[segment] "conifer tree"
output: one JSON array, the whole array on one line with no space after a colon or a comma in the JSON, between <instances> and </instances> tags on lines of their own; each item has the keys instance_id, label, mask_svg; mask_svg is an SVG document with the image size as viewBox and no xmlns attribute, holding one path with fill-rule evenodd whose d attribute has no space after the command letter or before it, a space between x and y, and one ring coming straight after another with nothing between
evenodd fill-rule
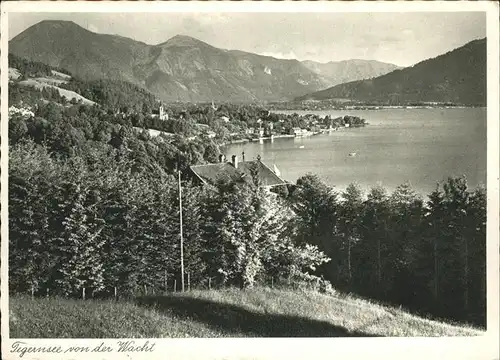
<instances>
[{"instance_id":1,"label":"conifer tree","mask_svg":"<svg viewBox=\"0 0 500 360\"><path fill-rule=\"evenodd\" d=\"M51 270L54 265L54 252L56 248L53 242L53 235L51 227L52 209L51 203L46 201L46 197L54 196L54 187L60 179L59 174L60 169L57 165L49 156L46 149L29 141L23 141L10 149L9 156L9 284L12 291L30 291L37 292L43 290L48 286L51 275Z\"/></svg>"},{"instance_id":2,"label":"conifer tree","mask_svg":"<svg viewBox=\"0 0 500 360\"><path fill-rule=\"evenodd\" d=\"M352 254L352 249L356 245L360 238L360 221L363 204L362 203L362 192L358 184L352 182L341 195L343 200L339 212L339 221L338 232L341 239L342 246L342 250L345 255L341 272L344 278L344 282L350 286L353 277Z\"/></svg>"},{"instance_id":3,"label":"conifer tree","mask_svg":"<svg viewBox=\"0 0 500 360\"><path fill-rule=\"evenodd\" d=\"M457 313L463 310L468 311L469 293L469 274L470 270L469 247L469 240L466 234L466 229L467 225L466 221L469 196L467 181L465 177L459 178L450 178L443 184L444 194L444 202L446 207L447 217L447 236L444 238L447 243L447 252L452 255L446 257L447 262L448 286L448 291L447 295L448 301L451 305L452 311ZM458 292L461 296L457 297Z\"/></svg>"},{"instance_id":4,"label":"conifer tree","mask_svg":"<svg viewBox=\"0 0 500 360\"><path fill-rule=\"evenodd\" d=\"M66 295L73 295L84 288L89 288L93 291L100 291L103 287L103 259L100 253L105 242L100 235L104 227L104 222L97 212L97 206L91 192L91 185L86 173L84 166L76 161L63 186L63 192L64 200L60 205L62 212L61 230L57 237L60 255L55 275L55 281L58 291Z\"/></svg>"},{"instance_id":5,"label":"conifer tree","mask_svg":"<svg viewBox=\"0 0 500 360\"><path fill-rule=\"evenodd\" d=\"M420 244L414 266L418 275L422 279L421 283L427 283L431 284L433 297L435 306L439 309L442 304L442 290L441 279L443 275L444 266L442 259L445 253L445 249L444 234L447 230L446 225L446 211L442 192L440 190L438 185L434 191L429 194L424 216L423 242ZM427 269L433 270L429 273ZM431 263L428 259L432 259Z\"/></svg>"},{"instance_id":6,"label":"conifer tree","mask_svg":"<svg viewBox=\"0 0 500 360\"><path fill-rule=\"evenodd\" d=\"M363 274L360 279L364 286L369 288L371 294L382 295L387 291L387 280L390 276L387 264L388 249L389 245L387 241L388 239L388 198L385 189L380 186L376 186L371 189L364 204L363 209L359 209L362 214L361 224L362 230L361 238L356 247L356 257L358 261L362 260L363 268L357 267L359 273Z\"/></svg>"},{"instance_id":7,"label":"conifer tree","mask_svg":"<svg viewBox=\"0 0 500 360\"><path fill-rule=\"evenodd\" d=\"M333 190L322 182L317 175L308 174L298 179L291 196L289 200L295 213L297 214L300 223L299 230L299 236L302 242L316 245L329 252L332 245L332 239L335 228L337 198Z\"/></svg>"},{"instance_id":8,"label":"conifer tree","mask_svg":"<svg viewBox=\"0 0 500 360\"><path fill-rule=\"evenodd\" d=\"M393 275L393 283L391 287L392 293L390 297L396 301L411 301L411 297L414 297L417 290L413 279L413 275L411 265L414 260L418 245L422 240L421 228L422 230L423 202L419 195L412 188L408 182L397 187L391 195L389 199L389 221L390 227L389 236L388 263Z\"/></svg>"},{"instance_id":9,"label":"conifer tree","mask_svg":"<svg viewBox=\"0 0 500 360\"><path fill-rule=\"evenodd\" d=\"M467 226L469 242L470 269L468 285L469 287L470 310L467 320L482 323L486 323L486 228L486 219L487 211L486 192L485 188L480 186L470 195L467 217Z\"/></svg>"},{"instance_id":10,"label":"conifer tree","mask_svg":"<svg viewBox=\"0 0 500 360\"><path fill-rule=\"evenodd\" d=\"M108 288L117 287L121 293L125 292L134 293L138 291L139 285L139 271L142 258L140 239L138 236L140 210L141 190L144 185L140 176L129 171L118 172L114 179L115 183L112 188L108 189L106 196L106 219L108 238L105 248L106 285Z\"/></svg>"}]
</instances>

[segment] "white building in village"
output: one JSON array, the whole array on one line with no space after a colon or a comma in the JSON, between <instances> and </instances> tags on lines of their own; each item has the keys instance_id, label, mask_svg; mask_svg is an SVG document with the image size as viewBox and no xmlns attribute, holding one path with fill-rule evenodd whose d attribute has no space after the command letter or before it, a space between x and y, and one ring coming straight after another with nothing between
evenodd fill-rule
<instances>
[{"instance_id":1,"label":"white building in village","mask_svg":"<svg viewBox=\"0 0 500 360\"><path fill-rule=\"evenodd\" d=\"M165 110L163 105L160 105L158 109L154 109L152 112L151 116L156 118L157 117L161 120L168 120L169 118L169 117Z\"/></svg>"}]
</instances>

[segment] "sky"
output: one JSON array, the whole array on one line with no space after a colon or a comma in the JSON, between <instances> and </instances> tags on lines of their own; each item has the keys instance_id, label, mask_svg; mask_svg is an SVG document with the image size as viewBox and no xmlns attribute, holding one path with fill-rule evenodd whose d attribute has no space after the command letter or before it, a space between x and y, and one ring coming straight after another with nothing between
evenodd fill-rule
<instances>
[{"instance_id":1,"label":"sky","mask_svg":"<svg viewBox=\"0 0 500 360\"><path fill-rule=\"evenodd\" d=\"M291 58L301 60L312 60L322 62L356 59L376 60L403 66L409 66L426 59L434 57L461 46L472 40L486 37L486 17L484 12L394 13L233 13L192 13L9 13L9 39L42 20L70 20L91 31L100 33L120 35L150 44L161 43L178 34L191 36L220 48L240 50L282 58Z\"/></svg>"}]
</instances>

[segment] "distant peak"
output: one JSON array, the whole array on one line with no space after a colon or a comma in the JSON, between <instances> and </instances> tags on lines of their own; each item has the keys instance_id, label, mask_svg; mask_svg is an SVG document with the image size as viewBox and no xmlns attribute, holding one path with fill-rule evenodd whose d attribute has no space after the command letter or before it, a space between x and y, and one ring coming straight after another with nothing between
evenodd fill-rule
<instances>
[{"instance_id":1,"label":"distant peak","mask_svg":"<svg viewBox=\"0 0 500 360\"><path fill-rule=\"evenodd\" d=\"M43 20L38 23L35 25L42 26L61 27L69 27L67 26L76 27L81 27L72 21L62 20Z\"/></svg>"},{"instance_id":2,"label":"distant peak","mask_svg":"<svg viewBox=\"0 0 500 360\"><path fill-rule=\"evenodd\" d=\"M168 41L200 41L193 37L186 35L180 34L178 34L174 36Z\"/></svg>"},{"instance_id":3,"label":"distant peak","mask_svg":"<svg viewBox=\"0 0 500 360\"><path fill-rule=\"evenodd\" d=\"M161 46L188 46L205 45L209 45L197 39L190 36L178 34L166 41L166 42L159 44Z\"/></svg>"},{"instance_id":4,"label":"distant peak","mask_svg":"<svg viewBox=\"0 0 500 360\"><path fill-rule=\"evenodd\" d=\"M52 34L49 36L58 36L64 33L76 33L81 32L86 30L80 26L72 21L58 20L43 20L26 29L22 32L16 35L11 41L19 40L28 37L43 33L48 34Z\"/></svg>"},{"instance_id":5,"label":"distant peak","mask_svg":"<svg viewBox=\"0 0 500 360\"><path fill-rule=\"evenodd\" d=\"M25 30L25 32L51 31L55 31L59 33L68 31L69 32L77 32L86 30L81 26L72 21L60 20L42 20Z\"/></svg>"}]
</instances>

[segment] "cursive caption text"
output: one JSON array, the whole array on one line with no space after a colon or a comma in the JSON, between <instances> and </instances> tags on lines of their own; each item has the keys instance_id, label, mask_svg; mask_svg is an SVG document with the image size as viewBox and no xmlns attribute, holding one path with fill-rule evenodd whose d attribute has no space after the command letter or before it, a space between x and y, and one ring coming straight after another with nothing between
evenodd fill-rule
<instances>
[{"instance_id":1,"label":"cursive caption text","mask_svg":"<svg viewBox=\"0 0 500 360\"><path fill-rule=\"evenodd\" d=\"M21 358L26 354L33 354L48 353L53 354L76 353L106 353L117 352L121 353L138 352L154 352L156 343L148 341L142 341L128 340L126 341L102 342L96 346L72 346L50 345L29 345L27 342L17 341L12 344L10 352L16 354Z\"/></svg>"}]
</instances>

